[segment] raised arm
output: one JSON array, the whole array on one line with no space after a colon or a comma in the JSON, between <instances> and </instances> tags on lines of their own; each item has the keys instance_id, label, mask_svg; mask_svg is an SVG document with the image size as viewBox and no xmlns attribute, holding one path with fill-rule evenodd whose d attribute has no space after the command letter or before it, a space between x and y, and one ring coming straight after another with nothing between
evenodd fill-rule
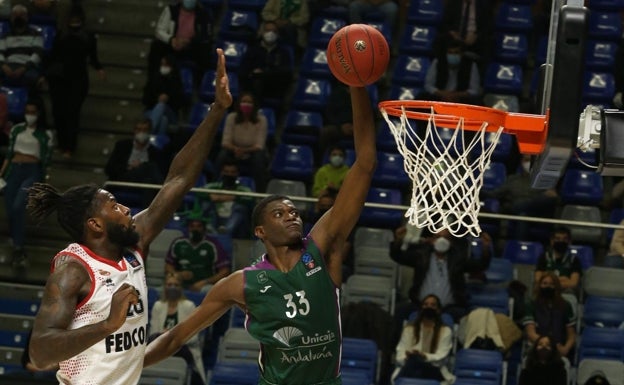
<instances>
[{"instance_id":1,"label":"raised arm","mask_svg":"<svg viewBox=\"0 0 624 385\"><path fill-rule=\"evenodd\" d=\"M232 103L232 98L229 88L225 65L225 58L222 50L217 48L218 60L216 82L216 97L211 109L185 145L178 153L173 160L163 186L148 208L135 216L135 223L141 238L138 246L144 251L148 250L149 244L161 231L180 205L185 194L194 186L212 146L214 137L226 111Z\"/></svg>"},{"instance_id":2,"label":"raised arm","mask_svg":"<svg viewBox=\"0 0 624 385\"><path fill-rule=\"evenodd\" d=\"M311 236L328 260L330 268L330 272L335 283L337 278L341 276L340 267L340 261L332 263L332 256L338 257L338 253L328 253L334 244L340 246L348 237L358 220L369 190L373 174L375 170L377 161L375 130L373 116L373 112L368 94L365 88L350 87L352 107L356 159L347 174L339 191L333 207L317 222L311 231Z\"/></svg>"}]
</instances>

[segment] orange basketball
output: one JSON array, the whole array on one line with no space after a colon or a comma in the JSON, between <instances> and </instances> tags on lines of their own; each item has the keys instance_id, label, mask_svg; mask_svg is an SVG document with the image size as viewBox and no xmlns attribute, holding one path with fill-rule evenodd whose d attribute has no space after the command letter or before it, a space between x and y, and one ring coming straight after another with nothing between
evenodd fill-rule
<instances>
[{"instance_id":1,"label":"orange basketball","mask_svg":"<svg viewBox=\"0 0 624 385\"><path fill-rule=\"evenodd\" d=\"M389 46L383 35L374 27L364 24L351 24L340 29L333 35L329 42L327 52L327 60L330 70L336 78L347 85L361 87L374 83L383 75L387 68L390 56Z\"/></svg>"}]
</instances>

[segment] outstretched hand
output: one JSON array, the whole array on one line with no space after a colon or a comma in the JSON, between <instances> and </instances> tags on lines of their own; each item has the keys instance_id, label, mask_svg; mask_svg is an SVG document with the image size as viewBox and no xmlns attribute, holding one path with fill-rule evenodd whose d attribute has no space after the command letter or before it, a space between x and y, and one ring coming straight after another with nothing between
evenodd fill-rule
<instances>
[{"instance_id":1,"label":"outstretched hand","mask_svg":"<svg viewBox=\"0 0 624 385\"><path fill-rule=\"evenodd\" d=\"M225 109L229 108L231 106L233 99L229 87L229 81L226 70L225 61L225 56L222 49L218 48L216 49L218 58L217 63L215 88L216 88L215 104L216 104Z\"/></svg>"}]
</instances>

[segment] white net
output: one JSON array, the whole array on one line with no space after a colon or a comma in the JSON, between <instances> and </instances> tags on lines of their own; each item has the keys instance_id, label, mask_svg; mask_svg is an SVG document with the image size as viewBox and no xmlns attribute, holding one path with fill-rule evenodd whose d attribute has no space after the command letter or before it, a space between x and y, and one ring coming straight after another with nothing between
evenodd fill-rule
<instances>
[{"instance_id":1,"label":"white net","mask_svg":"<svg viewBox=\"0 0 624 385\"><path fill-rule=\"evenodd\" d=\"M478 131L471 131L472 137L464 134L464 119L460 119L455 130L442 130L435 127L433 107L425 128L421 128L422 133L418 134L418 126L408 119L403 108L401 118L389 117L385 110L381 111L395 139L399 151L404 158L404 168L413 183L410 207L405 214L409 224L422 228L426 227L435 233L447 228L453 235L460 237L469 234L478 237L481 231L478 219L480 208L479 193L483 184L484 173L488 169L491 156L504 127L500 127L490 135L486 135L487 122L483 123Z\"/></svg>"}]
</instances>

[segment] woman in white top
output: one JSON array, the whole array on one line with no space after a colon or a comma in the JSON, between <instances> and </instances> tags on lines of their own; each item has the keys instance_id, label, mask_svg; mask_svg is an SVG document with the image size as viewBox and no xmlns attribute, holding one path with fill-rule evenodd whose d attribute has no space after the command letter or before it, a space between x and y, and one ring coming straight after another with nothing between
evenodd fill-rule
<instances>
[{"instance_id":1,"label":"woman in white top","mask_svg":"<svg viewBox=\"0 0 624 385\"><path fill-rule=\"evenodd\" d=\"M46 167L51 157L52 149L52 137L50 132L42 128L38 121L39 113L38 105L33 101L28 101L25 107L25 121L13 126L9 135L9 147L4 161L0 169L0 176L5 182L4 195L6 210L9 222L9 232L13 247L13 264L19 267L24 267L26 263L26 255L24 251L25 226L27 195L27 189L37 182L42 181L45 175Z\"/></svg>"},{"instance_id":2,"label":"woman in white top","mask_svg":"<svg viewBox=\"0 0 624 385\"><path fill-rule=\"evenodd\" d=\"M180 322L188 318L196 306L193 302L184 297L181 281L175 274L168 274L166 279L161 298L155 303L151 311L149 327L149 341L151 341ZM201 384L206 384L206 374L202 359L202 351L200 341L197 334L189 342L178 351L175 355L184 358L193 369L193 376L192 385Z\"/></svg>"},{"instance_id":3,"label":"woman in white top","mask_svg":"<svg viewBox=\"0 0 624 385\"><path fill-rule=\"evenodd\" d=\"M441 316L441 305L438 296L431 294L423 299L416 319L404 327L400 340L396 348L396 362L397 366L392 377L393 382L398 377L432 379L449 383L453 381L453 376L449 371L446 365L452 348L452 331L449 327L444 325Z\"/></svg>"}]
</instances>

